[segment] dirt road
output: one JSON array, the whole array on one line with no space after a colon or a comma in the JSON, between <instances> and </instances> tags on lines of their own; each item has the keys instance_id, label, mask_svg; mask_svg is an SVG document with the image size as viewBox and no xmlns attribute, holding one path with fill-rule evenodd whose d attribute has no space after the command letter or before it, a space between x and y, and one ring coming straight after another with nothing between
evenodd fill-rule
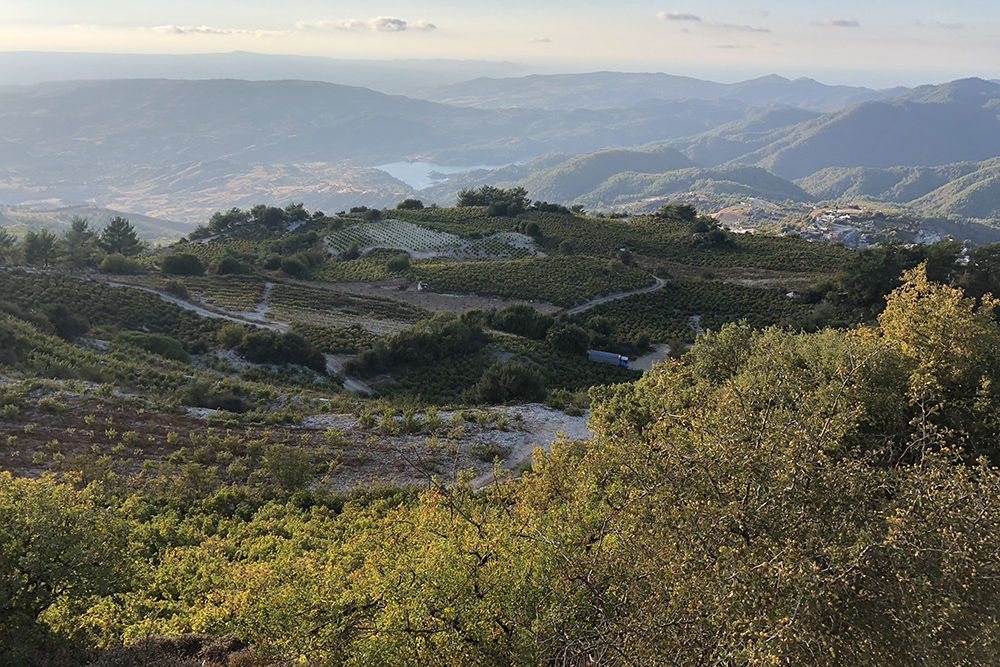
<instances>
[{"instance_id":1,"label":"dirt road","mask_svg":"<svg viewBox=\"0 0 1000 667\"><path fill-rule=\"evenodd\" d=\"M583 304L564 311L569 315L577 314L583 312L600 304L640 294L652 292L661 289L665 286L665 281L660 278L655 278L655 284L651 286L632 291L612 294L594 299Z\"/></svg>"}]
</instances>

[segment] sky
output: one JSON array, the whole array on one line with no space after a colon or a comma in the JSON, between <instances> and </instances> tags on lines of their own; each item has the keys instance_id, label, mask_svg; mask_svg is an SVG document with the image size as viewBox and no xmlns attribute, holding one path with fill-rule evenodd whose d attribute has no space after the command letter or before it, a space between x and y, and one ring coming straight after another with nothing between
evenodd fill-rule
<instances>
[{"instance_id":1,"label":"sky","mask_svg":"<svg viewBox=\"0 0 1000 667\"><path fill-rule=\"evenodd\" d=\"M817 2L786 0L507 0L489 3L472 0L375 1L293 0L0 0L0 51L40 51L180 54L240 51L365 59L438 58L509 61L526 64L538 72L656 71L730 82L773 73L792 78L807 76L825 83L883 87L937 83L964 77L1000 78L1000 3L977 0L900 0Z\"/></svg>"}]
</instances>

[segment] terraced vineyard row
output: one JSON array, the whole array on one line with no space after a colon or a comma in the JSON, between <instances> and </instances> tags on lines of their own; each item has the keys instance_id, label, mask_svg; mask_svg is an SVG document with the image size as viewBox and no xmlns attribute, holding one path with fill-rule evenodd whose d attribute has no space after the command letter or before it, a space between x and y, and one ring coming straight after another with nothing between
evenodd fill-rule
<instances>
[{"instance_id":1,"label":"terraced vineyard row","mask_svg":"<svg viewBox=\"0 0 1000 667\"><path fill-rule=\"evenodd\" d=\"M517 225L516 221L508 217L489 217L485 215L486 207L479 206L469 207L437 208L428 208L416 210L401 210L392 212L399 219L420 224L436 230L464 236L472 233L476 233L484 235L515 230Z\"/></svg>"},{"instance_id":2,"label":"terraced vineyard row","mask_svg":"<svg viewBox=\"0 0 1000 667\"><path fill-rule=\"evenodd\" d=\"M176 305L164 302L157 294L126 287L114 287L62 274L18 274L8 271L0 271L0 292L4 300L15 304L26 311L38 308L40 303L49 306L62 305L71 312L82 317L92 326L104 327L110 330L145 330L206 346L214 345L217 332L226 322L219 319L201 317Z\"/></svg>"},{"instance_id":3,"label":"terraced vineyard row","mask_svg":"<svg viewBox=\"0 0 1000 667\"><path fill-rule=\"evenodd\" d=\"M643 332L648 332L654 342L663 342L675 337L693 341L694 334L688 323L690 316L700 315L700 327L706 330L719 330L724 323L745 319L755 328L797 321L809 315L811 307L794 298L787 297L783 291L765 289L715 282L686 282L674 281L661 290L599 305L577 317L580 323L597 314L608 318L616 325L616 336L620 339L630 339Z\"/></svg>"},{"instance_id":4,"label":"terraced vineyard row","mask_svg":"<svg viewBox=\"0 0 1000 667\"><path fill-rule=\"evenodd\" d=\"M183 243L177 246L178 251L194 255L207 265L217 261L231 254L239 256L260 256L265 254L270 244L282 238L280 233L272 232L256 226L248 226L229 234L208 240ZM156 258L156 254L149 256Z\"/></svg>"},{"instance_id":5,"label":"terraced vineyard row","mask_svg":"<svg viewBox=\"0 0 1000 667\"><path fill-rule=\"evenodd\" d=\"M394 320L400 322L415 322L431 317L431 312L405 302L378 296L372 296L285 283L277 283L271 291L268 303L273 311L314 311L319 312L338 311L344 315L362 315L384 320Z\"/></svg>"},{"instance_id":6,"label":"terraced vineyard row","mask_svg":"<svg viewBox=\"0 0 1000 667\"><path fill-rule=\"evenodd\" d=\"M359 325L344 327L332 327L303 322L295 322L292 329L300 334L314 346L325 353L336 354L354 354L370 347L377 337Z\"/></svg>"},{"instance_id":7,"label":"terraced vineyard row","mask_svg":"<svg viewBox=\"0 0 1000 667\"><path fill-rule=\"evenodd\" d=\"M323 327L342 328L361 327L366 331L378 336L383 336L398 333L408 328L410 324L396 320L389 320L368 316L352 311L324 311L307 308L292 308L279 306L270 308L269 315L277 320L290 323L305 323Z\"/></svg>"},{"instance_id":8,"label":"terraced vineyard row","mask_svg":"<svg viewBox=\"0 0 1000 667\"><path fill-rule=\"evenodd\" d=\"M334 232L325 239L332 253L342 253L355 244L362 253L373 248L384 248L414 253L430 253L470 259L507 258L520 258L536 255L531 237L513 232L501 232L479 239L467 240L453 234L434 230L423 226L400 220L385 220L376 222L357 225Z\"/></svg>"},{"instance_id":9,"label":"terraced vineyard row","mask_svg":"<svg viewBox=\"0 0 1000 667\"><path fill-rule=\"evenodd\" d=\"M411 272L421 280L427 281L437 292L466 292L512 299L545 301L564 307L570 307L597 297L616 292L633 290L652 285L655 281L650 275L636 268L618 265L613 268L609 260L579 256L515 260L499 260L487 262L446 262L422 261L414 264Z\"/></svg>"},{"instance_id":10,"label":"terraced vineyard row","mask_svg":"<svg viewBox=\"0 0 1000 667\"><path fill-rule=\"evenodd\" d=\"M238 312L252 310L258 306L261 301L266 282L261 278L252 276L229 275L219 276L196 276L174 277L157 274L145 276L106 276L109 280L148 287L162 291L169 291L167 283L177 281L183 285L191 299L232 312Z\"/></svg>"}]
</instances>

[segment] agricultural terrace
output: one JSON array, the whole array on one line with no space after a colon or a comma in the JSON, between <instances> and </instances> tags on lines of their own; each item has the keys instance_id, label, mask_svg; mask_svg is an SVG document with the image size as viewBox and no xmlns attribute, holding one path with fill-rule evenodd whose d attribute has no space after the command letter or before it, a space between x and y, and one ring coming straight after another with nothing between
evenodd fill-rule
<instances>
[{"instance_id":1,"label":"agricultural terrace","mask_svg":"<svg viewBox=\"0 0 1000 667\"><path fill-rule=\"evenodd\" d=\"M540 244L546 252L555 253L561 242L568 240L574 244L576 253L604 257L611 256L622 247L636 254L693 266L716 267L746 267L790 271L835 273L841 269L850 252L843 247L829 244L812 243L800 238L722 233L714 235L691 233L689 223L656 216L641 216L623 220L554 213L531 213L531 219L538 224L542 234Z\"/></svg>"},{"instance_id":2,"label":"agricultural terrace","mask_svg":"<svg viewBox=\"0 0 1000 667\"><path fill-rule=\"evenodd\" d=\"M206 266L229 255L234 255L240 257L257 257L265 255L271 245L282 238L282 232L269 230L257 225L247 225L217 237L194 241L175 244L175 250L197 256ZM155 253L149 256L153 262L159 261L160 255Z\"/></svg>"},{"instance_id":3,"label":"agricultural terrace","mask_svg":"<svg viewBox=\"0 0 1000 667\"><path fill-rule=\"evenodd\" d=\"M491 217L486 215L487 206L466 206L449 208L431 207L420 209L410 209L394 210L393 214L396 218L436 230L468 238L474 234L487 235L516 230L518 223L518 219L507 217Z\"/></svg>"},{"instance_id":4,"label":"agricultural terrace","mask_svg":"<svg viewBox=\"0 0 1000 667\"><path fill-rule=\"evenodd\" d=\"M25 312L62 306L75 316L82 318L91 327L100 327L109 332L124 330L138 330L163 334L188 343L193 347L210 347L214 344L218 330L228 322L220 319L200 317L195 313L170 303L165 303L157 294L126 287L114 287L62 274L22 274L10 271L0 271L0 291L6 304L10 304Z\"/></svg>"},{"instance_id":5,"label":"agricultural terrace","mask_svg":"<svg viewBox=\"0 0 1000 667\"><path fill-rule=\"evenodd\" d=\"M208 276L166 276L159 273L145 276L128 276L108 275L102 277L115 282L137 285L163 291L176 291L176 285L183 285L191 301L197 301L229 312L241 312L255 309L262 301L266 283L262 278L254 276L236 275Z\"/></svg>"},{"instance_id":6,"label":"agricultural terrace","mask_svg":"<svg viewBox=\"0 0 1000 667\"><path fill-rule=\"evenodd\" d=\"M648 333L654 342L665 342L675 338L694 341L694 332L688 325L689 317L699 316L702 329L718 331L725 323L745 320L754 328L762 328L773 325L790 324L801 326L810 324L812 308L797 298L788 298L785 291L706 281L669 281L663 289L601 304L574 318L575 322L582 323L595 316L604 316L615 324L615 336L620 339L630 339L643 332Z\"/></svg>"},{"instance_id":7,"label":"agricultural terrace","mask_svg":"<svg viewBox=\"0 0 1000 667\"><path fill-rule=\"evenodd\" d=\"M430 312L417 306L383 297L336 291L296 284L278 283L273 287L268 300L269 314L276 319L292 323L304 323L339 328L349 328L353 325L359 325L365 330L378 335L395 333L404 329L412 323L432 317ZM313 330L311 337L316 339L317 335Z\"/></svg>"},{"instance_id":8,"label":"agricultural terrace","mask_svg":"<svg viewBox=\"0 0 1000 667\"><path fill-rule=\"evenodd\" d=\"M360 224L336 231L325 238L332 254L339 254L356 245L359 251L363 254L375 248L383 248L404 251L416 257L450 256L460 259L522 258L537 255L532 237L513 232L499 232L479 239L464 239L454 234L435 230L409 222L394 219Z\"/></svg>"},{"instance_id":9,"label":"agricultural terrace","mask_svg":"<svg viewBox=\"0 0 1000 667\"><path fill-rule=\"evenodd\" d=\"M571 354L555 351L543 341L534 341L520 337L494 336L491 344L475 354L456 355L434 365L416 365L406 370L389 383L377 385L376 391L379 396L387 397L404 395L416 397L423 401L445 404L461 403L465 392L477 383L488 368L499 360L512 358L521 363L537 369L547 390L567 390L571 392L586 392L591 386L613 384L633 381L639 377L640 372L608 364L596 364L587 360L585 354Z\"/></svg>"},{"instance_id":10,"label":"agricultural terrace","mask_svg":"<svg viewBox=\"0 0 1000 667\"><path fill-rule=\"evenodd\" d=\"M422 260L411 265L411 273L415 278L428 282L437 292L466 292L509 299L545 301L562 307L571 307L608 294L639 289L653 285L655 281L651 275L637 268L623 265L620 261L580 256L563 256L516 260L498 260L487 262L437 262L430 260Z\"/></svg>"}]
</instances>

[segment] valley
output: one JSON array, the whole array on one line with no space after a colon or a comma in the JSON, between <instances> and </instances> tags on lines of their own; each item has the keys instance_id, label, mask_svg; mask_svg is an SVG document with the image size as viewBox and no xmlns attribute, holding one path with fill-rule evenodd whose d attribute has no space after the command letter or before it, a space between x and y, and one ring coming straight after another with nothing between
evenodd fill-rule
<instances>
[{"instance_id":1,"label":"valley","mask_svg":"<svg viewBox=\"0 0 1000 667\"><path fill-rule=\"evenodd\" d=\"M512 63L469 64L482 78L462 79L449 61L356 62L221 54L143 61L166 77L184 60L217 72L253 72L240 79L158 78L35 82L27 72L0 89L0 570L0 663L45 667L242 667L386 665L824 665L997 664L1000 499L1000 323L1000 212L995 191L1000 83L981 79L881 90L770 76L723 84L680 76L610 72L496 78L519 69ZM372 36L408 25L384 18L330 28ZM105 53L79 57L79 72L126 63ZM260 79L295 66L316 80ZM413 21L408 37L425 37L437 27ZM700 24L701 17L671 13L658 20ZM705 20L702 28L754 32Z\"/></svg>"}]
</instances>

